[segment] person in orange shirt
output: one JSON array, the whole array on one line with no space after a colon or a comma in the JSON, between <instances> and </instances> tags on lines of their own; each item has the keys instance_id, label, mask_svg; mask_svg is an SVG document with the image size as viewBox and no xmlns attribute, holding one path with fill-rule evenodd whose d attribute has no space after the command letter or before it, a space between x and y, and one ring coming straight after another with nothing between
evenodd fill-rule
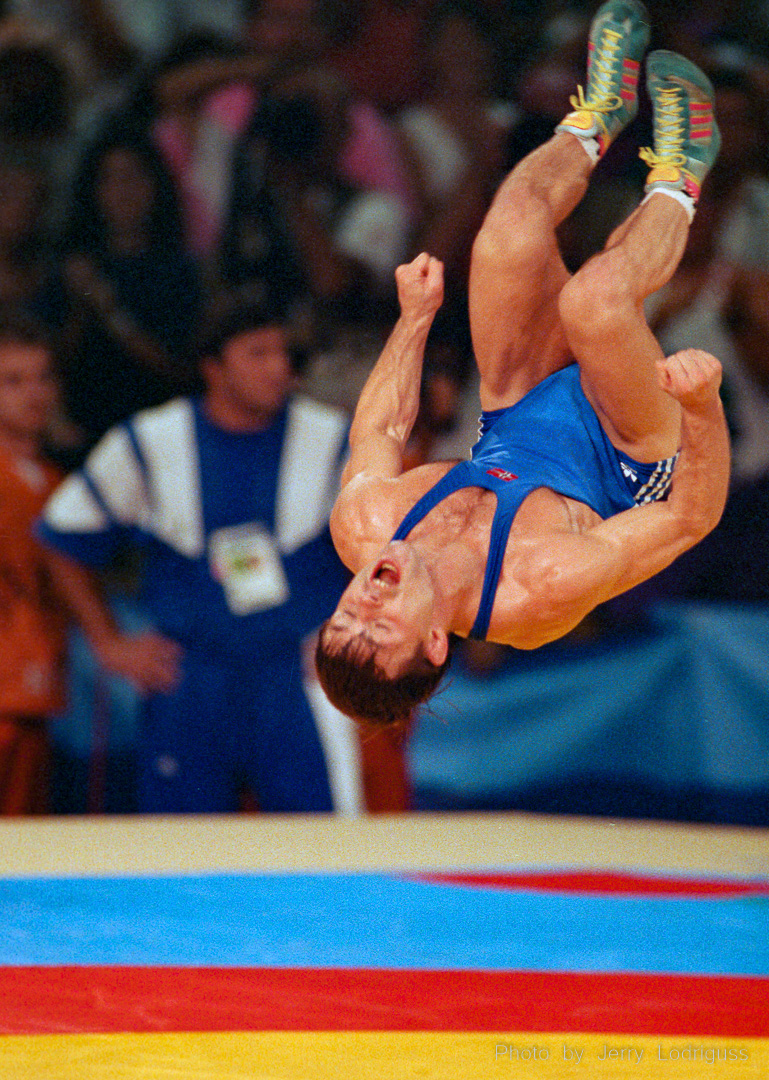
<instances>
[{"instance_id":1,"label":"person in orange shirt","mask_svg":"<svg viewBox=\"0 0 769 1080\"><path fill-rule=\"evenodd\" d=\"M58 470L42 458L42 440L57 396L51 347L44 332L25 317L0 318L0 816L42 813L47 809L48 765L47 718L63 704L62 662L64 650L63 618L49 587L44 550L33 535L34 523L60 478Z\"/></svg>"}]
</instances>

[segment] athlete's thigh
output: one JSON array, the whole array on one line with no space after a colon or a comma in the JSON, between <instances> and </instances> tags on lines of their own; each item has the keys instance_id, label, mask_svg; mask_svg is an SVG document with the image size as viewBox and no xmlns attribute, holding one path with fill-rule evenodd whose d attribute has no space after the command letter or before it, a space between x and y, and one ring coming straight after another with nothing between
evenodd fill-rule
<instances>
[{"instance_id":1,"label":"athlete's thigh","mask_svg":"<svg viewBox=\"0 0 769 1080\"><path fill-rule=\"evenodd\" d=\"M508 259L491 244L484 244L480 235L473 251L469 282L469 313L474 352L481 379L481 404L486 410L512 405L546 377L572 361L558 311L558 295L570 276L562 260L554 237L544 237L541 247L528 258L517 261Z\"/></svg>"},{"instance_id":2,"label":"athlete's thigh","mask_svg":"<svg viewBox=\"0 0 769 1080\"><path fill-rule=\"evenodd\" d=\"M660 388L657 365L664 355L659 343L647 324L642 300L637 300L623 282L631 277L620 252L616 248L596 256L582 267L561 295L561 313L573 354L579 364L583 388L611 441L618 449L639 461L651 462L669 457L679 449L680 429L680 405Z\"/></svg>"},{"instance_id":3,"label":"athlete's thigh","mask_svg":"<svg viewBox=\"0 0 769 1080\"><path fill-rule=\"evenodd\" d=\"M685 246L688 230L687 218L675 200L660 197L642 204L611 236L604 249L585 262L560 294L561 316L574 357L579 364L584 388L614 446L637 460L649 462L669 457L679 448L681 406L660 388L657 366L664 354L646 320L644 301L671 278Z\"/></svg>"},{"instance_id":4,"label":"athlete's thigh","mask_svg":"<svg viewBox=\"0 0 769 1080\"><path fill-rule=\"evenodd\" d=\"M648 328L639 321L619 320L613 334L574 349L580 368L583 389L614 446L637 461L650 462L673 456L680 447L681 409L678 403L660 388L656 364L664 354Z\"/></svg>"}]
</instances>

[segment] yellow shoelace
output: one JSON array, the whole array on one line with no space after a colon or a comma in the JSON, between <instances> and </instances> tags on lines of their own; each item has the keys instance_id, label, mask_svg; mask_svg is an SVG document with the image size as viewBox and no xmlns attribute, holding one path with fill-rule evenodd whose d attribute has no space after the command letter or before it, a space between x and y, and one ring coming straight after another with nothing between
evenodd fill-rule
<instances>
[{"instance_id":1,"label":"yellow shoelace","mask_svg":"<svg viewBox=\"0 0 769 1080\"><path fill-rule=\"evenodd\" d=\"M658 149L644 148L639 151L639 155L643 161L652 167L663 165L683 166L687 161L687 155L681 150L685 137L685 114L678 87L665 87L658 91L659 104L655 118L655 144Z\"/></svg>"},{"instance_id":2,"label":"yellow shoelace","mask_svg":"<svg viewBox=\"0 0 769 1080\"><path fill-rule=\"evenodd\" d=\"M616 76L617 55L622 37L620 33L606 29L596 48L590 69L590 80L593 84L596 96L590 99L585 98L582 86L577 86L577 95L571 95L570 104L575 109L581 111L604 113L613 111L622 104L622 98L611 92L611 86Z\"/></svg>"}]
</instances>

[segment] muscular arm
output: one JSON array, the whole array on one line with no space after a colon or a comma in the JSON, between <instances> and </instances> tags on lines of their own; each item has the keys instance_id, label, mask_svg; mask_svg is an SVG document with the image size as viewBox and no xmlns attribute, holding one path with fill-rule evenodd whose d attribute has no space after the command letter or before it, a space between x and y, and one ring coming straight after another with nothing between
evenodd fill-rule
<instances>
[{"instance_id":1,"label":"muscular arm","mask_svg":"<svg viewBox=\"0 0 769 1080\"><path fill-rule=\"evenodd\" d=\"M542 640L532 641L531 648L566 633L597 605L627 591L661 571L714 528L723 512L728 488L730 455L728 435L718 392L722 372L717 359L697 350L684 350L660 364L660 384L682 404L682 447L668 500L633 508L597 524L584 535L559 535L547 541L547 550L531 560L529 589L533 604L539 609Z\"/></svg>"},{"instance_id":2,"label":"muscular arm","mask_svg":"<svg viewBox=\"0 0 769 1080\"><path fill-rule=\"evenodd\" d=\"M396 274L401 314L360 396L350 432L350 456L342 477L342 488L360 474L385 479L397 477L402 471L403 453L419 409L422 364L428 333L443 296L443 268L439 261L423 253L410 263L399 267Z\"/></svg>"}]
</instances>

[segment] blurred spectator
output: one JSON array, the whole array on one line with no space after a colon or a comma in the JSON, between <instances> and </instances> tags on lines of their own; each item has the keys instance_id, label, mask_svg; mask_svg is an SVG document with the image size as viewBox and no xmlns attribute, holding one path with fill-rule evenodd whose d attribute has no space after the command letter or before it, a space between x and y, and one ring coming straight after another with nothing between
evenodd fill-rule
<instances>
[{"instance_id":1,"label":"blurred spectator","mask_svg":"<svg viewBox=\"0 0 769 1080\"><path fill-rule=\"evenodd\" d=\"M682 53L701 66L707 66L713 60L713 50L734 47L739 50L748 49L769 59L769 11L764 0L747 3L742 0L701 0L695 5L682 5L676 0L650 0L650 13L655 30L656 46L671 49Z\"/></svg>"},{"instance_id":2,"label":"blurred spectator","mask_svg":"<svg viewBox=\"0 0 769 1080\"><path fill-rule=\"evenodd\" d=\"M0 138L4 143L29 148L54 147L67 131L69 120L70 96L69 76L64 63L49 42L30 32L26 26L6 22L0 23Z\"/></svg>"},{"instance_id":3,"label":"blurred spectator","mask_svg":"<svg viewBox=\"0 0 769 1080\"><path fill-rule=\"evenodd\" d=\"M186 248L200 261L208 279L213 278L225 212L229 201L233 153L236 142L252 115L258 93L256 84L263 78L267 63L263 57L254 55L236 41L209 33L196 32L180 38L144 76L139 93L134 94L134 106L144 108L147 128L171 171L179 193Z\"/></svg>"},{"instance_id":4,"label":"blurred spectator","mask_svg":"<svg viewBox=\"0 0 769 1080\"><path fill-rule=\"evenodd\" d=\"M326 59L342 76L357 96L369 100L390 116L418 100L424 91L424 54L422 36L423 23L435 0L318 0L318 17L328 36L329 48Z\"/></svg>"},{"instance_id":5,"label":"blurred spectator","mask_svg":"<svg viewBox=\"0 0 769 1080\"><path fill-rule=\"evenodd\" d=\"M53 267L50 251L51 235L45 224L50 178L47 170L38 156L17 150L0 149L0 304L4 307L18 307L35 314Z\"/></svg>"},{"instance_id":6,"label":"blurred spectator","mask_svg":"<svg viewBox=\"0 0 769 1080\"><path fill-rule=\"evenodd\" d=\"M393 295L393 271L406 255L409 225L407 208L396 196L351 184L342 164L351 126L349 93L328 67L301 61L285 63L268 84L247 134L239 145L235 160L232 203L223 253L224 280L254 301L266 302L314 332L372 317L382 299Z\"/></svg>"},{"instance_id":7,"label":"blurred spectator","mask_svg":"<svg viewBox=\"0 0 769 1080\"><path fill-rule=\"evenodd\" d=\"M104 667L131 679L147 692L139 738L139 811L210 812L237 810L242 788L249 788L263 811L331 810L326 764L302 683L301 641L332 609L348 578L334 552L327 525L347 429L347 416L292 393L293 375L286 337L280 325L251 311L232 311L213 328L202 352L203 398L182 398L137 416L109 432L90 455L82 471L69 477L46 508L42 536L62 554L51 556L62 588ZM147 559L142 602L156 631L131 638L117 631L88 567L108 564L121 540L143 546Z\"/></svg>"},{"instance_id":8,"label":"blurred spectator","mask_svg":"<svg viewBox=\"0 0 769 1080\"><path fill-rule=\"evenodd\" d=\"M7 0L6 7L11 13L55 27L68 38L78 38L86 45L90 58L98 63L108 62L110 66L124 68L131 57L152 58L162 53L177 36L190 30L211 30L222 33L236 33L240 24L242 0L146 0Z\"/></svg>"},{"instance_id":9,"label":"blurred spectator","mask_svg":"<svg viewBox=\"0 0 769 1080\"><path fill-rule=\"evenodd\" d=\"M52 599L44 552L33 536L33 524L61 476L42 456L42 443L56 395L49 342L43 330L23 316L5 315L0 322L0 641L0 815L44 813L48 800L48 719L62 704L63 625Z\"/></svg>"},{"instance_id":10,"label":"blurred spectator","mask_svg":"<svg viewBox=\"0 0 769 1080\"><path fill-rule=\"evenodd\" d=\"M48 152L51 165L56 165L70 135L88 65L81 41L66 34L61 24L32 17L6 16L0 18L0 143L40 154ZM99 59L104 62L109 53L106 40Z\"/></svg>"},{"instance_id":11,"label":"blurred spectator","mask_svg":"<svg viewBox=\"0 0 769 1080\"><path fill-rule=\"evenodd\" d=\"M244 32L253 50L276 61L292 57L319 58L326 49L326 34L318 13L318 0L243 0Z\"/></svg>"},{"instance_id":12,"label":"blurred spectator","mask_svg":"<svg viewBox=\"0 0 769 1080\"><path fill-rule=\"evenodd\" d=\"M324 0L246 0L245 38L254 54L270 60L266 73L272 84L281 67L303 60L308 68L336 70L330 59L329 23L324 17ZM343 87L346 98L344 123L345 135L338 162L341 176L352 185L387 193L411 207L412 192L395 134L373 100L364 92L347 82L337 71L339 87Z\"/></svg>"},{"instance_id":13,"label":"blurred spectator","mask_svg":"<svg viewBox=\"0 0 769 1080\"><path fill-rule=\"evenodd\" d=\"M345 88L346 101L344 122L345 140L340 149L339 167L342 177L353 185L384 192L410 205L412 195L407 174L394 133L373 100L366 93L348 82L337 70L338 84ZM245 38L251 52L270 61L266 72L270 80L287 62L304 60L308 68L335 69L330 57L329 22L324 17L324 0L246 0ZM353 16L345 4L345 18Z\"/></svg>"},{"instance_id":14,"label":"blurred spectator","mask_svg":"<svg viewBox=\"0 0 769 1080\"><path fill-rule=\"evenodd\" d=\"M424 249L443 261L447 292L447 308L454 305L459 312L466 308L466 286L471 245L504 172L506 138L515 113L510 103L497 97L500 47L491 21L476 4L453 0L438 5L428 19L425 31L427 81L424 99L399 113L398 123L408 145L414 165L421 207L420 224L413 238L414 253Z\"/></svg>"},{"instance_id":15,"label":"blurred spectator","mask_svg":"<svg viewBox=\"0 0 769 1080\"><path fill-rule=\"evenodd\" d=\"M589 13L568 8L542 22L540 29L514 78L514 98L521 111L512 129L508 150L510 166L514 165L550 136L569 106L569 100L577 85L585 83L585 49L589 26Z\"/></svg>"},{"instance_id":16,"label":"blurred spectator","mask_svg":"<svg viewBox=\"0 0 769 1080\"><path fill-rule=\"evenodd\" d=\"M113 424L136 410L163 402L178 390L190 329L198 314L201 298L196 267L183 250L176 194L156 149L142 133L118 123L108 127L86 151L74 188L71 211L67 221L62 266L40 306L50 324L62 326L67 348L63 370L65 408L71 420L81 428L86 449Z\"/></svg>"},{"instance_id":17,"label":"blurred spectator","mask_svg":"<svg viewBox=\"0 0 769 1080\"><path fill-rule=\"evenodd\" d=\"M208 33L188 33L177 40L144 79L144 98L150 109L148 124L172 171L181 193L185 230L191 251L212 271L231 195L232 166L236 143L249 126L260 99L264 82L286 61L303 59L310 66L322 64L327 39L317 16L317 0L253 0L245 5L242 35L236 39ZM348 132L339 164L348 181L369 188L386 190L410 205L411 191L395 135L371 103L358 95L350 102Z\"/></svg>"},{"instance_id":18,"label":"blurred spectator","mask_svg":"<svg viewBox=\"0 0 769 1080\"><path fill-rule=\"evenodd\" d=\"M5 156L35 160L51 179L46 205L46 224L50 226L62 211L65 189L71 178L73 140L81 86L77 72L78 56L76 48L69 48L61 36L50 27L30 20L8 17L0 19L0 145Z\"/></svg>"}]
</instances>

